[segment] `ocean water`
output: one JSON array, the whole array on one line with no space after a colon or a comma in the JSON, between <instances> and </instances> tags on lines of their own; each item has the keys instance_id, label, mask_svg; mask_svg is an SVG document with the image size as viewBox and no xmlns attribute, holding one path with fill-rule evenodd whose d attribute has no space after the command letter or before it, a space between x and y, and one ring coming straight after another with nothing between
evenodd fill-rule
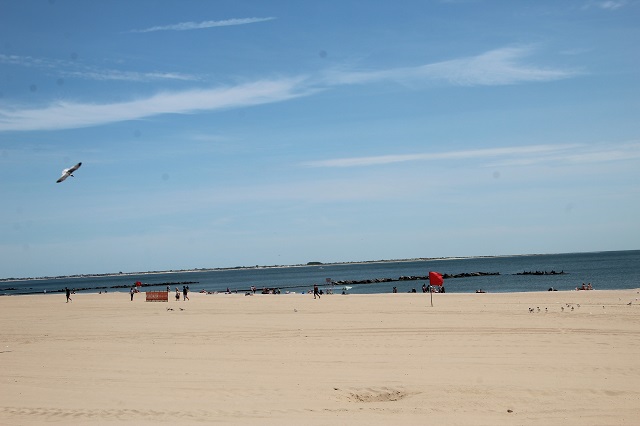
<instances>
[{"instance_id":1,"label":"ocean water","mask_svg":"<svg viewBox=\"0 0 640 426\"><path fill-rule=\"evenodd\" d=\"M583 283L591 283L595 289L623 289L640 288L640 250L584 253L531 255L389 262L224 270L67 278L45 279L14 281L0 281L0 295L32 294L61 291L66 287L76 289L80 292L125 291L138 280L145 284L141 291L166 289L168 284L172 290L183 285L189 285L191 291L233 291L244 292L254 285L259 291L263 288L279 288L284 292L304 292L310 290L315 283L325 290L332 287L326 284L327 279L334 281L372 280L388 278L397 279L402 276L427 276L429 271L435 271L445 274L456 274L478 272L500 273L498 275L445 279L446 291L452 293L472 293L479 289L489 292L514 292L543 291L553 288L560 290L572 290ZM424 280L360 284L349 284L348 294L390 293L395 285L399 292L421 291ZM557 275L516 275L526 271L565 272ZM342 292L344 284L334 286L334 292Z\"/></svg>"}]
</instances>

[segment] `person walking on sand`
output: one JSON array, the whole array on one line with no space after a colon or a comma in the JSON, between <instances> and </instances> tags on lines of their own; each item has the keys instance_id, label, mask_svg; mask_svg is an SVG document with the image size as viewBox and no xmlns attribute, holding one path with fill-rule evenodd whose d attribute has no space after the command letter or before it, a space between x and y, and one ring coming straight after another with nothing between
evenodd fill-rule
<instances>
[{"instance_id":1,"label":"person walking on sand","mask_svg":"<svg viewBox=\"0 0 640 426\"><path fill-rule=\"evenodd\" d=\"M314 284L313 292L315 300L316 296L320 299L320 295L319 290L317 284Z\"/></svg>"},{"instance_id":2,"label":"person walking on sand","mask_svg":"<svg viewBox=\"0 0 640 426\"><path fill-rule=\"evenodd\" d=\"M186 286L183 286L183 301L189 300L188 294L188 290Z\"/></svg>"},{"instance_id":3,"label":"person walking on sand","mask_svg":"<svg viewBox=\"0 0 640 426\"><path fill-rule=\"evenodd\" d=\"M71 296L70 298L71 293L70 289L67 288L69 287L65 287L66 299L66 303L72 301Z\"/></svg>"},{"instance_id":4,"label":"person walking on sand","mask_svg":"<svg viewBox=\"0 0 640 426\"><path fill-rule=\"evenodd\" d=\"M132 286L130 290L130 295L131 301L133 301L134 295L134 289Z\"/></svg>"}]
</instances>

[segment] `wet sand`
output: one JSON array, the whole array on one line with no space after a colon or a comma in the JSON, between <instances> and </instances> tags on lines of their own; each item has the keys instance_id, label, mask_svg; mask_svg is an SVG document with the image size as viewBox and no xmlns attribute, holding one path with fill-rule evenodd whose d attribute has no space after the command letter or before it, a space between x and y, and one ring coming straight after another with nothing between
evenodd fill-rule
<instances>
[{"instance_id":1,"label":"wet sand","mask_svg":"<svg viewBox=\"0 0 640 426\"><path fill-rule=\"evenodd\" d=\"M0 424L158 424L345 425L436 424L459 425L636 425L640 416L640 290L591 291L490 294L434 294L432 308L427 294L325 295L318 301L311 295L219 295L190 294L190 301L146 302L143 293L130 302L128 293L78 294L67 304L63 294L0 297Z\"/></svg>"}]
</instances>

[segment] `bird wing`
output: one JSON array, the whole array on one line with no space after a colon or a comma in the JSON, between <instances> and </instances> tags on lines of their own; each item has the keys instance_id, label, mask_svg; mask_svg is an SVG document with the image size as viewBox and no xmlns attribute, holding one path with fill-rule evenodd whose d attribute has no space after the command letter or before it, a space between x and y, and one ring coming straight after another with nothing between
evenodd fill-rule
<instances>
[{"instance_id":1,"label":"bird wing","mask_svg":"<svg viewBox=\"0 0 640 426\"><path fill-rule=\"evenodd\" d=\"M82 164L81 162L80 162L70 168L66 169L63 170L62 175L56 182L59 183L63 181L79 168Z\"/></svg>"}]
</instances>

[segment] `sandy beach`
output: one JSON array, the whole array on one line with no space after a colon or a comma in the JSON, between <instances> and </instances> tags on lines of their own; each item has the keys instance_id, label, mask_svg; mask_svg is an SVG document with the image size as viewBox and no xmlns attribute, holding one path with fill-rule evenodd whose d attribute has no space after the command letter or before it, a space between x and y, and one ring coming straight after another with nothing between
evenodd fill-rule
<instances>
[{"instance_id":1,"label":"sandy beach","mask_svg":"<svg viewBox=\"0 0 640 426\"><path fill-rule=\"evenodd\" d=\"M64 294L0 297L0 425L63 424L133 424L368 425L541 425L637 425L640 417L640 290L593 291L492 294L434 294L431 308L428 294L327 295L316 301L312 295L190 294L190 301L145 302L143 292L130 301L128 293L77 294L66 304Z\"/></svg>"}]
</instances>

